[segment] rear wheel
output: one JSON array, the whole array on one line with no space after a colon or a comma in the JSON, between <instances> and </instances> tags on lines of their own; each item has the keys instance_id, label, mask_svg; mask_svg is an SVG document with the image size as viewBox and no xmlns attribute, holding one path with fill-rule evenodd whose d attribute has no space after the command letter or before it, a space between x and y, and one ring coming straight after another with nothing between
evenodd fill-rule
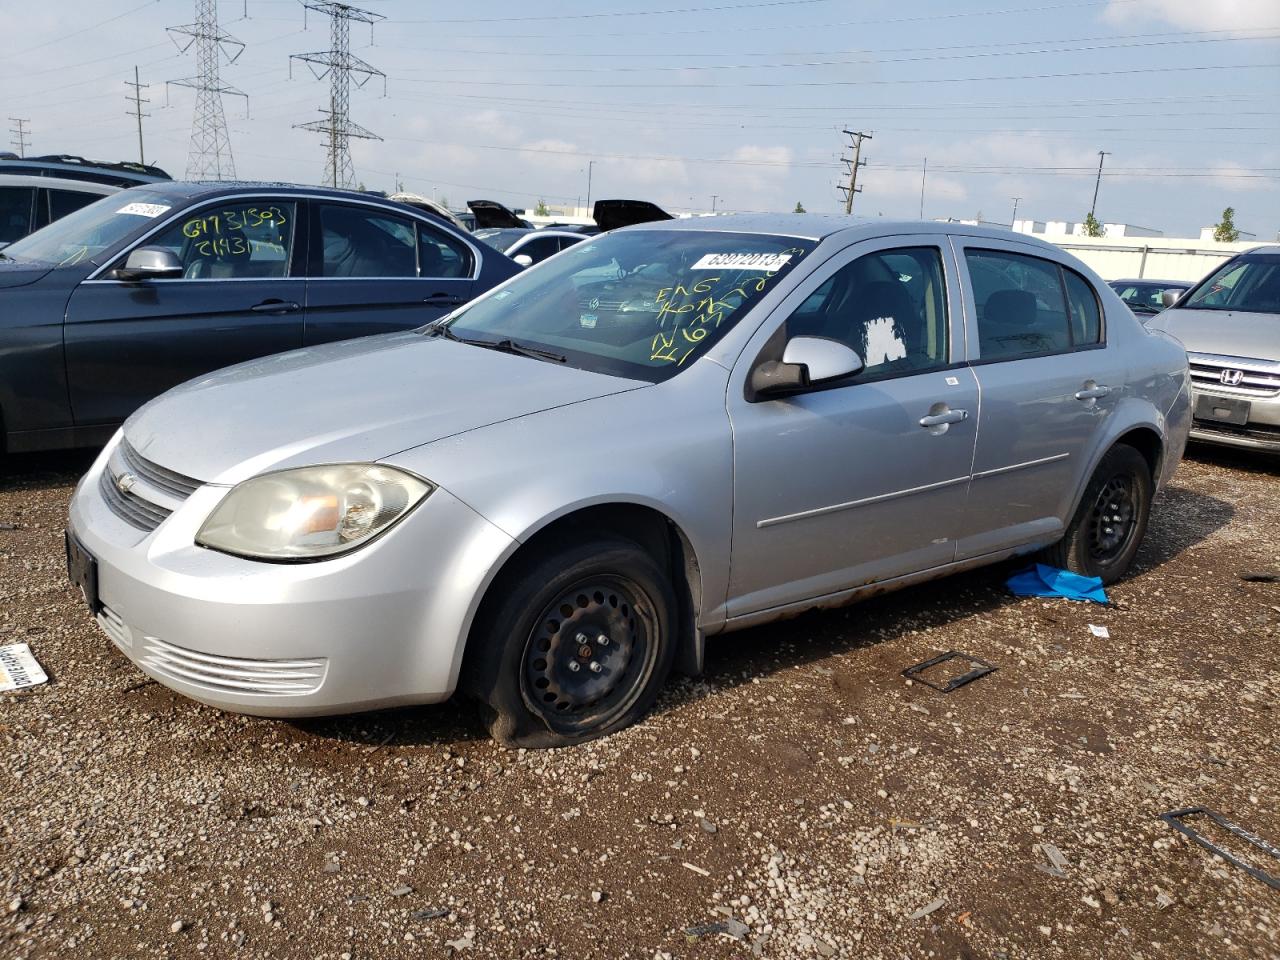
<instances>
[{"instance_id":1,"label":"rear wheel","mask_svg":"<svg viewBox=\"0 0 1280 960\"><path fill-rule=\"evenodd\" d=\"M466 686L482 702L492 736L508 747L550 747L574 744L612 733L640 719L652 705L674 661L675 598L670 583L658 564L635 543L611 537L556 550L518 568L499 583L496 603L485 614L472 642L479 645L469 654Z\"/></svg>"},{"instance_id":2,"label":"rear wheel","mask_svg":"<svg viewBox=\"0 0 1280 960\"><path fill-rule=\"evenodd\" d=\"M1153 481L1149 466L1141 454L1132 447L1121 444L1109 450L1097 467L1062 540L1044 552L1043 562L1087 576L1098 577L1106 584L1114 583L1128 570L1145 534L1153 495Z\"/></svg>"}]
</instances>

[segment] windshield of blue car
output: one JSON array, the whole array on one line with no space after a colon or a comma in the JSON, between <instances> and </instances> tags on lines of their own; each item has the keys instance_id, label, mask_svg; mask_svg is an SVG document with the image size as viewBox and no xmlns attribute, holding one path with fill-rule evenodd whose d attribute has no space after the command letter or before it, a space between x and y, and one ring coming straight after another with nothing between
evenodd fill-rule
<instances>
[{"instance_id":1,"label":"windshield of blue car","mask_svg":"<svg viewBox=\"0 0 1280 960\"><path fill-rule=\"evenodd\" d=\"M67 215L4 248L0 252L8 259L68 266L92 259L99 253L163 215L173 206L174 200L171 196L157 192L134 189L106 197Z\"/></svg>"},{"instance_id":2,"label":"windshield of blue car","mask_svg":"<svg viewBox=\"0 0 1280 960\"><path fill-rule=\"evenodd\" d=\"M780 236L699 230L652 230L613 232L576 245L514 279L495 292L458 311L446 322L453 336L495 343L504 340L562 355L571 366L658 383L691 364L727 332L815 246L813 241Z\"/></svg>"},{"instance_id":3,"label":"windshield of blue car","mask_svg":"<svg viewBox=\"0 0 1280 960\"><path fill-rule=\"evenodd\" d=\"M519 240L533 231L522 228L488 228L475 231L474 236L500 252L504 252Z\"/></svg>"},{"instance_id":4,"label":"windshield of blue car","mask_svg":"<svg viewBox=\"0 0 1280 960\"><path fill-rule=\"evenodd\" d=\"M1247 254L1232 259L1203 281L1179 307L1193 309L1280 314L1280 254Z\"/></svg>"}]
</instances>

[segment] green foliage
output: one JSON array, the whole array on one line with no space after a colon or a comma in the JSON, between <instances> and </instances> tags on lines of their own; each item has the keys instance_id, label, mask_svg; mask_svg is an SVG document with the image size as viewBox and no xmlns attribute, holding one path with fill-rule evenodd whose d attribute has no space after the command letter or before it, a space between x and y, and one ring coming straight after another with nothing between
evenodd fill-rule
<instances>
[{"instance_id":1,"label":"green foliage","mask_svg":"<svg viewBox=\"0 0 1280 960\"><path fill-rule=\"evenodd\" d=\"M535 211L535 215L541 217L545 217L550 215L550 212L544 200L539 199Z\"/></svg>"},{"instance_id":2,"label":"green foliage","mask_svg":"<svg viewBox=\"0 0 1280 960\"><path fill-rule=\"evenodd\" d=\"M1084 235L1090 237L1103 237L1105 234L1103 226L1097 219L1091 210L1083 221Z\"/></svg>"},{"instance_id":3,"label":"green foliage","mask_svg":"<svg viewBox=\"0 0 1280 960\"><path fill-rule=\"evenodd\" d=\"M1229 206L1223 210L1221 222L1214 227L1214 240L1222 242L1235 242L1239 240L1240 234L1234 223L1234 208Z\"/></svg>"},{"instance_id":4,"label":"green foliage","mask_svg":"<svg viewBox=\"0 0 1280 960\"><path fill-rule=\"evenodd\" d=\"M805 213L807 212L800 201L797 201L795 206L794 213Z\"/></svg>"}]
</instances>

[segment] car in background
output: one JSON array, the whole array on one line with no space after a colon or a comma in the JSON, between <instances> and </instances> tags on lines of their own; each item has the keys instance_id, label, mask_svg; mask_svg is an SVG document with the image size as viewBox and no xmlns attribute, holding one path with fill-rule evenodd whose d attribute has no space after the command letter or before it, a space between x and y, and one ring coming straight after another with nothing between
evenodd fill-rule
<instances>
[{"instance_id":1,"label":"car in background","mask_svg":"<svg viewBox=\"0 0 1280 960\"><path fill-rule=\"evenodd\" d=\"M1176 298L1192 286L1192 282L1145 279L1120 279L1109 281L1109 285L1139 318L1149 317L1165 309L1164 297L1165 291L1172 291Z\"/></svg>"},{"instance_id":2,"label":"car in background","mask_svg":"<svg viewBox=\"0 0 1280 960\"><path fill-rule=\"evenodd\" d=\"M422 330L303 350L222 371L172 391L133 415L78 484L68 522L69 569L104 633L144 673L187 696L226 710L272 716L314 715L440 701L459 688L478 699L494 737L514 748L569 745L616 731L645 715L673 668L698 673L707 637L1042 550L1050 564L1113 582L1127 571L1142 542L1153 498L1177 469L1191 416L1186 353L1173 339L1147 330L1093 272L1060 248L1004 229L787 214L657 222L611 232L571 248Z\"/></svg>"},{"instance_id":3,"label":"car in background","mask_svg":"<svg viewBox=\"0 0 1280 960\"><path fill-rule=\"evenodd\" d=\"M160 181L104 198L0 250L0 438L9 452L102 443L133 410L176 384L227 365L312 344L416 327L436 319L520 271L512 261L443 221L394 202L355 192L283 185Z\"/></svg>"},{"instance_id":4,"label":"car in background","mask_svg":"<svg viewBox=\"0 0 1280 960\"><path fill-rule=\"evenodd\" d=\"M1167 296L1166 309L1148 322L1152 328L1167 332L1182 342L1187 349L1195 401L1191 438L1217 444L1280 452L1280 246L1262 246L1236 255L1175 301Z\"/></svg>"},{"instance_id":5,"label":"car in background","mask_svg":"<svg viewBox=\"0 0 1280 960\"><path fill-rule=\"evenodd\" d=\"M388 195L388 199L404 204L437 217L457 228L470 231L472 228L444 205L430 198L417 194L406 192L399 192Z\"/></svg>"},{"instance_id":6,"label":"car in background","mask_svg":"<svg viewBox=\"0 0 1280 960\"><path fill-rule=\"evenodd\" d=\"M22 158L11 155L0 159L0 245L11 243L44 226L80 208L126 188L170 179L169 175L157 167L128 162L118 163L88 160L76 156L56 155Z\"/></svg>"},{"instance_id":7,"label":"car in background","mask_svg":"<svg viewBox=\"0 0 1280 960\"><path fill-rule=\"evenodd\" d=\"M474 236L509 257L516 263L523 267L531 266L562 250L588 239L586 235L561 230L524 228L486 228L475 231Z\"/></svg>"},{"instance_id":8,"label":"car in background","mask_svg":"<svg viewBox=\"0 0 1280 960\"><path fill-rule=\"evenodd\" d=\"M473 200L466 203L474 221L473 231L483 229L532 229L533 225L498 202L486 200Z\"/></svg>"}]
</instances>

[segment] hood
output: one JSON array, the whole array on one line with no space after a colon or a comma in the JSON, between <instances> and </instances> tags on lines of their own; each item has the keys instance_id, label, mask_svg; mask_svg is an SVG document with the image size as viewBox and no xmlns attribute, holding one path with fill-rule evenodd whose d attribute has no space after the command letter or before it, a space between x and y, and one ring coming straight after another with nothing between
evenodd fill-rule
<instances>
[{"instance_id":1,"label":"hood","mask_svg":"<svg viewBox=\"0 0 1280 960\"><path fill-rule=\"evenodd\" d=\"M525 415L644 386L642 382L599 374L412 333L398 333L309 348L245 363L181 385L144 406L125 423L124 432L134 449L160 466L206 482L233 484L268 470L322 463L374 461L413 447Z\"/></svg>"},{"instance_id":2,"label":"hood","mask_svg":"<svg viewBox=\"0 0 1280 960\"><path fill-rule=\"evenodd\" d=\"M49 273L53 268L53 264L0 259L0 289L20 287L36 282Z\"/></svg>"},{"instance_id":3,"label":"hood","mask_svg":"<svg viewBox=\"0 0 1280 960\"><path fill-rule=\"evenodd\" d=\"M482 200L467 201L468 207L475 217L477 229L486 228L527 228L531 226L528 222L514 214L511 210L494 201Z\"/></svg>"},{"instance_id":4,"label":"hood","mask_svg":"<svg viewBox=\"0 0 1280 960\"><path fill-rule=\"evenodd\" d=\"M1178 339L1189 352L1280 361L1280 315L1267 313L1194 309L1171 307L1157 314L1148 321L1150 328L1163 330Z\"/></svg>"},{"instance_id":5,"label":"hood","mask_svg":"<svg viewBox=\"0 0 1280 960\"><path fill-rule=\"evenodd\" d=\"M638 200L613 199L615 200L598 200L594 205L592 215L602 231L607 231L635 224L675 219L670 214L651 202Z\"/></svg>"}]
</instances>

